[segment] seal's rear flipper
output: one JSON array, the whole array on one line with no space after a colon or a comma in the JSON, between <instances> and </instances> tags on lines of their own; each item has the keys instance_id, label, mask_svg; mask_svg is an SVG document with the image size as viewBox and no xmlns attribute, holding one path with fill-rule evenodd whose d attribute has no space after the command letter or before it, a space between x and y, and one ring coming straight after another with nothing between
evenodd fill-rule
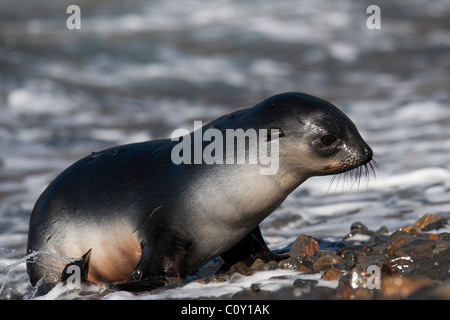
<instances>
[{"instance_id":1,"label":"seal's rear flipper","mask_svg":"<svg viewBox=\"0 0 450 320\"><path fill-rule=\"evenodd\" d=\"M89 266L89 262L92 249L89 249L83 256L75 261L68 264L67 264L62 272L61 277L61 282L65 282L71 277L75 276L79 276L79 281L82 282L86 282L88 277Z\"/></svg>"}]
</instances>

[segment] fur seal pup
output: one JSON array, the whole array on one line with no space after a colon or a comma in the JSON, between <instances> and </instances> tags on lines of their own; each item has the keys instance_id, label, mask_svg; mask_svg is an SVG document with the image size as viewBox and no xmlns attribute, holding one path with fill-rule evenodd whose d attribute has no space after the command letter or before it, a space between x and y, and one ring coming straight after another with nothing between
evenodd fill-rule
<instances>
[{"instance_id":1,"label":"fur seal pup","mask_svg":"<svg viewBox=\"0 0 450 320\"><path fill-rule=\"evenodd\" d=\"M239 261L250 263L257 258L267 261L285 258L270 252L261 235L259 224L284 201L289 194L307 179L313 176L340 174L362 166L366 171L372 159L372 151L360 135L351 120L333 104L313 96L301 93L284 93L270 97L253 107L223 116L202 127L201 132L214 128L216 133L224 133L230 129L276 129L277 135L267 135L264 141L272 148L277 142L279 153L278 171L273 174L261 174L262 163L207 164L203 162L174 164L172 150L181 142L168 139L118 146L88 155L65 170L49 185L36 202L30 218L27 252L41 252L28 261L27 270L33 286L39 285L47 291L59 281L68 277L62 273L68 261L54 257L78 257L90 255L83 269L88 281L95 283L114 283L114 287L134 291L150 289L162 285L170 277L182 278L218 255L229 265ZM183 138L192 138L190 144L194 144L196 130ZM208 143L203 142L201 150L206 150Z\"/></svg>"}]
</instances>

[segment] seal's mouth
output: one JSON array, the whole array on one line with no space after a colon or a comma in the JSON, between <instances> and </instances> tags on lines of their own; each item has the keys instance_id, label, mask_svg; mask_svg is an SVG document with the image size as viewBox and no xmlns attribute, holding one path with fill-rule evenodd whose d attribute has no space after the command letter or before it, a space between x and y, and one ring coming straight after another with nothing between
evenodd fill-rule
<instances>
[{"instance_id":1,"label":"seal's mouth","mask_svg":"<svg viewBox=\"0 0 450 320\"><path fill-rule=\"evenodd\" d=\"M348 156L344 158L340 157L337 159L332 164L323 169L330 174L334 175L331 181L330 186L335 182L339 183L342 179L346 185L348 183L352 188L355 184L359 190L362 178L365 177L368 182L371 172L375 178L376 176L375 169L379 167L373 157L373 152L368 146L362 150L362 153L351 152L349 158Z\"/></svg>"},{"instance_id":2,"label":"seal's mouth","mask_svg":"<svg viewBox=\"0 0 450 320\"><path fill-rule=\"evenodd\" d=\"M355 164L347 163L339 166L336 171L331 181L330 188L335 181L338 185L342 177L345 185L348 182L350 184L351 188L356 185L358 190L361 183L362 178L365 177L368 182L372 173L374 178L376 175L376 170L378 166L377 162L371 157L361 163Z\"/></svg>"}]
</instances>

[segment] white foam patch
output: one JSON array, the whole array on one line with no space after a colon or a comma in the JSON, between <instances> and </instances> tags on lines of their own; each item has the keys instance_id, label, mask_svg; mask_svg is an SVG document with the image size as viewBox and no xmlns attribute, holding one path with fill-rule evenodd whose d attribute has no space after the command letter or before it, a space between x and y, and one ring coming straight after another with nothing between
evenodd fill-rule
<instances>
[{"instance_id":1,"label":"white foam patch","mask_svg":"<svg viewBox=\"0 0 450 320\"><path fill-rule=\"evenodd\" d=\"M155 294L148 294L136 295L123 291L115 292L107 295L102 299L109 300L137 299L148 300L166 299L207 298L215 298L226 295L233 295L245 289L249 289L253 284L257 284L261 290L271 291L275 291L285 287L290 287L296 279L313 280L318 280L318 286L325 286L333 288L337 288L337 281L328 281L320 280L322 273L312 274L303 274L297 271L277 269L277 270L257 272L250 276L245 276L238 274L234 274L230 277L230 281L222 283L213 283L203 284L196 282L192 282L178 288L157 291Z\"/></svg>"},{"instance_id":2,"label":"white foam patch","mask_svg":"<svg viewBox=\"0 0 450 320\"><path fill-rule=\"evenodd\" d=\"M58 88L52 85L47 85L43 86L39 85L37 86L27 87L16 89L9 93L8 98L8 104L13 111L19 114L65 114L74 109L76 105L73 101L69 100L65 94L62 94Z\"/></svg>"}]
</instances>

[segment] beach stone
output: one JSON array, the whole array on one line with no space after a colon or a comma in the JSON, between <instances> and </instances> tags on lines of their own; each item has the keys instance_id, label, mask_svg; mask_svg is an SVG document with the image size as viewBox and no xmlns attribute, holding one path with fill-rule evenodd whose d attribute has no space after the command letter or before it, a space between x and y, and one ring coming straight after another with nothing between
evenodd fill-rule
<instances>
[{"instance_id":1,"label":"beach stone","mask_svg":"<svg viewBox=\"0 0 450 320\"><path fill-rule=\"evenodd\" d=\"M420 289L416 291L407 298L413 299L428 300L450 300L450 280L444 281L446 282L436 284L436 285L429 287L425 287Z\"/></svg>"},{"instance_id":2,"label":"beach stone","mask_svg":"<svg viewBox=\"0 0 450 320\"><path fill-rule=\"evenodd\" d=\"M269 261L269 262L258 265L256 268L257 271L265 271L274 270L279 268L278 263L275 261Z\"/></svg>"},{"instance_id":3,"label":"beach stone","mask_svg":"<svg viewBox=\"0 0 450 320\"><path fill-rule=\"evenodd\" d=\"M296 288L300 288L302 289L309 290L313 287L315 287L318 283L318 281L316 280L310 279L312 280L306 279L296 279L293 284L292 286Z\"/></svg>"},{"instance_id":4,"label":"beach stone","mask_svg":"<svg viewBox=\"0 0 450 320\"><path fill-rule=\"evenodd\" d=\"M313 256L320 248L319 243L314 239L313 238L303 234L300 234L296 239L292 245L289 252L289 255L294 258L303 255L309 255Z\"/></svg>"},{"instance_id":5,"label":"beach stone","mask_svg":"<svg viewBox=\"0 0 450 320\"><path fill-rule=\"evenodd\" d=\"M364 250L362 245L350 245L346 247L341 249L337 254L343 259L345 267L349 269L353 268L356 264L359 256L367 254L364 251Z\"/></svg>"},{"instance_id":6,"label":"beach stone","mask_svg":"<svg viewBox=\"0 0 450 320\"><path fill-rule=\"evenodd\" d=\"M411 274L416 275L421 275L430 277L431 279L443 281L450 279L450 246L447 249L440 252L435 256L429 259L424 259L416 264L414 270L412 270Z\"/></svg>"},{"instance_id":7,"label":"beach stone","mask_svg":"<svg viewBox=\"0 0 450 320\"><path fill-rule=\"evenodd\" d=\"M301 260L303 266L312 270L314 265L318 259L319 258L311 255L303 255L298 258Z\"/></svg>"},{"instance_id":8,"label":"beach stone","mask_svg":"<svg viewBox=\"0 0 450 320\"><path fill-rule=\"evenodd\" d=\"M238 262L232 265L227 273L230 274L238 273L242 275L247 276L252 274L256 271L250 267L249 267L243 262Z\"/></svg>"},{"instance_id":9,"label":"beach stone","mask_svg":"<svg viewBox=\"0 0 450 320\"><path fill-rule=\"evenodd\" d=\"M359 256L357 259L357 263L362 270L367 270L369 266L377 266L381 269L386 263L387 261L385 255L373 255L369 256Z\"/></svg>"},{"instance_id":10,"label":"beach stone","mask_svg":"<svg viewBox=\"0 0 450 320\"><path fill-rule=\"evenodd\" d=\"M379 235L388 235L389 233L389 231L387 227L385 226L381 226L375 233Z\"/></svg>"},{"instance_id":11,"label":"beach stone","mask_svg":"<svg viewBox=\"0 0 450 320\"><path fill-rule=\"evenodd\" d=\"M288 257L278 262L272 261L267 263L257 258L250 268L243 263L238 263L232 266L227 274L227 278L219 279L212 277L203 283L227 281L232 282L239 281L242 277L259 271L280 268L321 275L321 281L338 281L338 286L334 289L313 282L297 279L291 287L268 293L256 283L249 290L245 290L240 295L252 298L263 297L267 298L280 297L300 299L310 299L314 297L321 297L325 299L417 299L434 297L447 299L450 295L450 233L425 232L429 228L446 224L438 215L425 215L414 224L397 229L390 236L387 227L381 227L376 232L370 231L362 222L356 222L351 225L351 235L373 235L370 237L349 239L357 241L337 241L338 245L308 236L301 233L291 246Z\"/></svg>"},{"instance_id":12,"label":"beach stone","mask_svg":"<svg viewBox=\"0 0 450 320\"><path fill-rule=\"evenodd\" d=\"M300 266L296 271L306 273L311 273L312 271L312 270L304 265Z\"/></svg>"},{"instance_id":13,"label":"beach stone","mask_svg":"<svg viewBox=\"0 0 450 320\"><path fill-rule=\"evenodd\" d=\"M415 266L415 260L412 258L408 256L403 256L405 257L395 257L388 259L388 261L383 265L382 270L384 272L389 275L400 274L407 274L414 270Z\"/></svg>"},{"instance_id":14,"label":"beach stone","mask_svg":"<svg viewBox=\"0 0 450 320\"><path fill-rule=\"evenodd\" d=\"M338 264L343 265L344 261L341 257L334 253L326 253L322 255L321 255L318 260L314 263L313 268L314 271L324 270L325 269L331 268L333 266Z\"/></svg>"},{"instance_id":15,"label":"beach stone","mask_svg":"<svg viewBox=\"0 0 450 320\"><path fill-rule=\"evenodd\" d=\"M443 227L448 224L448 221L444 218L440 217L439 215L433 214L425 214L425 215L418 219L415 223L413 227L418 231L427 231L436 230Z\"/></svg>"},{"instance_id":16,"label":"beach stone","mask_svg":"<svg viewBox=\"0 0 450 320\"><path fill-rule=\"evenodd\" d=\"M331 281L338 280L343 276L343 272L340 269L333 267L324 272L323 276L322 274L322 279L327 281Z\"/></svg>"},{"instance_id":17,"label":"beach stone","mask_svg":"<svg viewBox=\"0 0 450 320\"><path fill-rule=\"evenodd\" d=\"M427 277L413 277L392 276L382 277L381 287L383 294L385 298L406 298L413 293L418 290L426 286L432 286L435 282L431 279Z\"/></svg>"},{"instance_id":18,"label":"beach stone","mask_svg":"<svg viewBox=\"0 0 450 320\"><path fill-rule=\"evenodd\" d=\"M263 263L265 262L261 259L255 259L255 260L251 266L251 268L256 269L261 265L265 264Z\"/></svg>"},{"instance_id":19,"label":"beach stone","mask_svg":"<svg viewBox=\"0 0 450 320\"><path fill-rule=\"evenodd\" d=\"M439 238L440 237L436 234L430 234L430 237L429 235L430 239L434 240L438 240Z\"/></svg>"},{"instance_id":20,"label":"beach stone","mask_svg":"<svg viewBox=\"0 0 450 320\"><path fill-rule=\"evenodd\" d=\"M362 288L366 286L366 279L364 275L363 276L363 271L361 270L357 267L354 267L349 274L349 276L348 281L351 288L354 289L361 287L363 287Z\"/></svg>"},{"instance_id":21,"label":"beach stone","mask_svg":"<svg viewBox=\"0 0 450 320\"><path fill-rule=\"evenodd\" d=\"M353 299L362 300L368 300L372 299L372 295L369 289L365 288L358 288L354 290L354 295Z\"/></svg>"},{"instance_id":22,"label":"beach stone","mask_svg":"<svg viewBox=\"0 0 450 320\"><path fill-rule=\"evenodd\" d=\"M417 257L428 258L434 256L434 252L433 251L436 247L436 241L428 238L404 237L396 240L392 242L390 248L390 252L391 256L397 257L406 256L413 256Z\"/></svg>"},{"instance_id":23,"label":"beach stone","mask_svg":"<svg viewBox=\"0 0 450 320\"><path fill-rule=\"evenodd\" d=\"M290 257L279 262L278 264L279 268L284 269L296 270L300 268L303 264L300 258L301 257L294 257L296 258Z\"/></svg>"},{"instance_id":24,"label":"beach stone","mask_svg":"<svg viewBox=\"0 0 450 320\"><path fill-rule=\"evenodd\" d=\"M343 241L346 241L351 240L357 236L361 236L366 237L369 239L376 233L374 232L369 230L367 226L360 222L356 222L351 225L350 229L350 233L346 235L343 239Z\"/></svg>"},{"instance_id":25,"label":"beach stone","mask_svg":"<svg viewBox=\"0 0 450 320\"><path fill-rule=\"evenodd\" d=\"M219 283L228 282L230 278L230 275L228 274L220 274L220 275L204 277L199 279L193 280L193 282L196 282L204 284L211 283Z\"/></svg>"},{"instance_id":26,"label":"beach stone","mask_svg":"<svg viewBox=\"0 0 450 320\"><path fill-rule=\"evenodd\" d=\"M362 223L358 221L358 222L353 223L350 228L351 232L368 231L370 230Z\"/></svg>"},{"instance_id":27,"label":"beach stone","mask_svg":"<svg viewBox=\"0 0 450 320\"><path fill-rule=\"evenodd\" d=\"M357 261L357 256L356 256L354 251L352 250L351 250L344 252L341 256L344 260L344 265L346 269L350 269L354 267L356 265Z\"/></svg>"},{"instance_id":28,"label":"beach stone","mask_svg":"<svg viewBox=\"0 0 450 320\"><path fill-rule=\"evenodd\" d=\"M348 285L342 282L341 282L338 287L336 291L336 296L340 299L347 299L345 300L351 299L354 295L354 290Z\"/></svg>"},{"instance_id":29,"label":"beach stone","mask_svg":"<svg viewBox=\"0 0 450 320\"><path fill-rule=\"evenodd\" d=\"M446 241L450 241L450 233L445 232L443 233L438 234L438 239L441 240Z\"/></svg>"}]
</instances>

